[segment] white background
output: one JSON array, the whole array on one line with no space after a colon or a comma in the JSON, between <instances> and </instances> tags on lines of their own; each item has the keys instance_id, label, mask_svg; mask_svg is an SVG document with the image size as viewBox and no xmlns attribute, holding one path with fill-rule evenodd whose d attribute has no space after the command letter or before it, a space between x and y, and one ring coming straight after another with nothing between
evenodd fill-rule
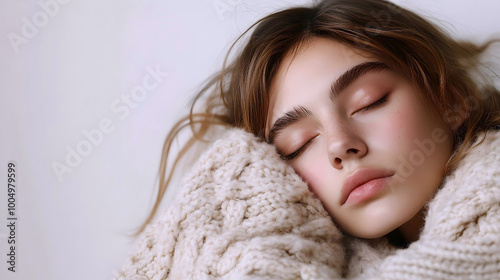
<instances>
[{"instance_id":1,"label":"white background","mask_svg":"<svg viewBox=\"0 0 500 280\"><path fill-rule=\"evenodd\" d=\"M159 163L163 141L172 124L187 112L189 101L204 79L219 68L231 41L256 19L278 8L309 1L196 0L192 1L128 0L65 0L51 8L51 16L44 12L43 3L59 3L54 0L26 1L0 0L0 249L0 279L57 279L110 279L113 271L120 268L133 246L133 240L125 236L145 219L154 201ZM414 0L396 2L423 14L448 29L454 36L479 42L500 34L498 15L500 1ZM8 236L7 219L7 162L16 162L16 273L7 271ZM53 166L55 162L65 165L70 150L75 150L87 140L82 131L99 130L99 123L107 119L114 129L90 146L91 150L58 178ZM148 69L156 69L169 75L160 78L155 88L147 91L143 101L137 101L127 116L111 106L125 106L121 98L129 96L149 74ZM23 42L12 43L13 34L23 37ZM35 29L29 29L28 24L34 24Z\"/></svg>"}]
</instances>

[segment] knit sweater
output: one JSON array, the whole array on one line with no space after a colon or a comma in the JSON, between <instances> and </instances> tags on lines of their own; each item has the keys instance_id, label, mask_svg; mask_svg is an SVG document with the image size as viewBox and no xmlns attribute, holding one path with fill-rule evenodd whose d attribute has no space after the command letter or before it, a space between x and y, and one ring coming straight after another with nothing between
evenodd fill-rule
<instances>
[{"instance_id":1,"label":"knit sweater","mask_svg":"<svg viewBox=\"0 0 500 280\"><path fill-rule=\"evenodd\" d=\"M485 140L464 158L453 173L446 177L441 188L427 206L425 225L418 240L405 249L398 249L390 245L385 238L366 240L343 235L304 181L276 153L274 147L260 141L252 135L239 129L231 129L204 153L185 180L175 202L147 227L139 238L134 251L113 279L329 279L500 279L500 132L489 132Z\"/></svg>"}]
</instances>

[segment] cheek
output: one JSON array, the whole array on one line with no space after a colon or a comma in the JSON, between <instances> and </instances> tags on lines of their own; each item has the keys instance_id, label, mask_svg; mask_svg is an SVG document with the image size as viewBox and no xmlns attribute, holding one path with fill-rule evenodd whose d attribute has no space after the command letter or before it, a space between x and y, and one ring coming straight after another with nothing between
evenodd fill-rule
<instances>
[{"instance_id":1,"label":"cheek","mask_svg":"<svg viewBox=\"0 0 500 280\"><path fill-rule=\"evenodd\" d=\"M326 152L317 151L314 153L310 153L306 156L300 157L300 163L296 163L295 166L296 171L307 183L312 192L318 197L324 206L330 213L335 213L334 209L336 209L340 194L339 190L342 183L342 179L340 175L331 165L328 159Z\"/></svg>"},{"instance_id":2,"label":"cheek","mask_svg":"<svg viewBox=\"0 0 500 280\"><path fill-rule=\"evenodd\" d=\"M366 138L368 139L370 148L375 148L374 151L382 150L389 151L409 148L401 145L407 146L407 138L414 136L410 128L412 124L413 119L402 111L391 111L383 119L379 119L369 124L365 129L365 133L369 133Z\"/></svg>"},{"instance_id":3,"label":"cheek","mask_svg":"<svg viewBox=\"0 0 500 280\"><path fill-rule=\"evenodd\" d=\"M309 153L306 155L302 155L299 159L292 163L292 166L298 174L300 176L306 181L311 190L319 196L329 188L326 183L330 171L327 157L321 157L321 154L315 153Z\"/></svg>"},{"instance_id":4,"label":"cheek","mask_svg":"<svg viewBox=\"0 0 500 280\"><path fill-rule=\"evenodd\" d=\"M435 113L416 91L415 93L411 88L403 88L397 97L396 102L390 115L386 118L388 125L385 131L388 135L394 135L405 143L409 146L413 146L415 141L430 137L432 131L436 128L441 126L441 121L437 120L437 116L433 116Z\"/></svg>"},{"instance_id":5,"label":"cheek","mask_svg":"<svg viewBox=\"0 0 500 280\"><path fill-rule=\"evenodd\" d=\"M307 164L300 164L292 165L299 176L306 182L313 192L317 192L320 188L321 175L322 171L318 168L319 166L314 162Z\"/></svg>"},{"instance_id":6,"label":"cheek","mask_svg":"<svg viewBox=\"0 0 500 280\"><path fill-rule=\"evenodd\" d=\"M371 130L377 145L386 149L395 151L398 150L398 153L407 153L415 148L415 141L420 140L424 138L428 138L432 129L426 122L421 114L409 108L405 109L403 108L389 112L384 121L377 122L377 129Z\"/></svg>"}]
</instances>

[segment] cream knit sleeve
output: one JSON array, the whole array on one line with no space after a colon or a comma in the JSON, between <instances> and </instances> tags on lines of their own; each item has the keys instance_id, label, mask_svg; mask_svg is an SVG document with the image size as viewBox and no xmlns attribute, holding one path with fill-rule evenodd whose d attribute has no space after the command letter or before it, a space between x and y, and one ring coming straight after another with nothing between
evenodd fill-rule
<instances>
[{"instance_id":1,"label":"cream knit sleeve","mask_svg":"<svg viewBox=\"0 0 500 280\"><path fill-rule=\"evenodd\" d=\"M293 170L279 158L273 147L258 140L250 134L237 129L231 129L204 153L187 178L174 204L149 225L139 239L136 248L120 271L116 274L115 279L320 279L340 279L344 258L344 252L340 244L341 235L320 203L309 190L307 186Z\"/></svg>"}]
</instances>

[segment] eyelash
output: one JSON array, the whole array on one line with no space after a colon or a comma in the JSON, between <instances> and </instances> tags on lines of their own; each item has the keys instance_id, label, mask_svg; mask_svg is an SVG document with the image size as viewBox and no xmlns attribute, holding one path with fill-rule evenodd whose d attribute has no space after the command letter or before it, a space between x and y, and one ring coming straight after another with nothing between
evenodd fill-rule
<instances>
[{"instance_id":1,"label":"eyelash","mask_svg":"<svg viewBox=\"0 0 500 280\"><path fill-rule=\"evenodd\" d=\"M294 152L286 156L282 156L283 160L289 161L294 159L300 155L310 144L314 141L315 137L308 141L297 150ZM389 92L382 97L373 103L367 106L362 108L355 112L356 113L375 108L385 103L388 100Z\"/></svg>"},{"instance_id":2,"label":"eyelash","mask_svg":"<svg viewBox=\"0 0 500 280\"><path fill-rule=\"evenodd\" d=\"M286 156L282 156L283 159L287 161L288 161L292 160L298 156L313 142L316 137L312 138L299 148L299 149L292 153Z\"/></svg>"},{"instance_id":3,"label":"eyelash","mask_svg":"<svg viewBox=\"0 0 500 280\"><path fill-rule=\"evenodd\" d=\"M385 103L388 100L389 92L382 97L373 103L367 106L362 108L355 112L354 113L354 114L360 112L367 110L369 110L377 107Z\"/></svg>"}]
</instances>

